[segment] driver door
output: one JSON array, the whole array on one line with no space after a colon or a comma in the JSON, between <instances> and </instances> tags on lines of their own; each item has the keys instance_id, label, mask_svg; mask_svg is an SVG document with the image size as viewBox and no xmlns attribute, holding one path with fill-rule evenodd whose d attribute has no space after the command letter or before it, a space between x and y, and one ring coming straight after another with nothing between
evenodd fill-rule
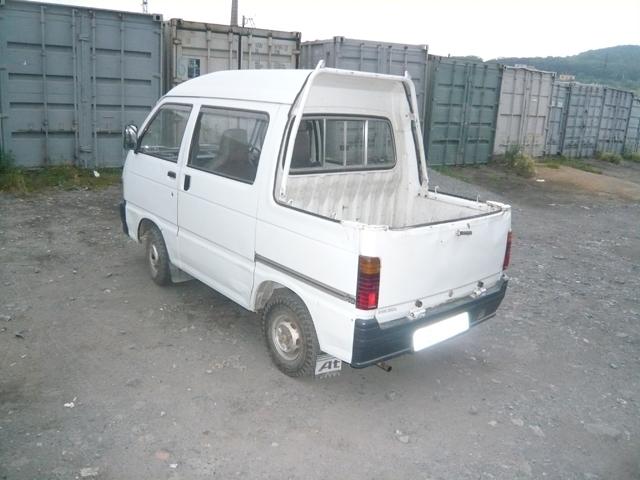
<instances>
[{"instance_id":1,"label":"driver door","mask_svg":"<svg viewBox=\"0 0 640 480\"><path fill-rule=\"evenodd\" d=\"M257 198L257 193L254 185L260 153L268 125L268 115L265 113L202 105L198 114L186 163L181 172L178 190L178 245L182 268L241 305L248 307L253 284Z\"/></svg>"}]
</instances>

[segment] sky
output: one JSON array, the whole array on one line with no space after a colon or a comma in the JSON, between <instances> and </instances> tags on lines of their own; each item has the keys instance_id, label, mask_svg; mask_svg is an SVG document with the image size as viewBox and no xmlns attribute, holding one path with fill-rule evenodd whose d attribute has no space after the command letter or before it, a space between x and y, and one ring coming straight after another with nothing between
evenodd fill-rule
<instances>
[{"instance_id":1,"label":"sky","mask_svg":"<svg viewBox=\"0 0 640 480\"><path fill-rule=\"evenodd\" d=\"M440 55L476 55L486 60L499 57L560 56L572 55L588 50L618 45L640 44L640 0L373 0L238 0L240 22L243 15L252 19L251 27L302 32L302 41L330 39L336 35L357 39L414 44L428 44L430 53ZM228 24L230 20L231 0L148 0L150 13L161 13L165 19L175 18L212 23ZM141 12L141 0L49 0L49 2Z\"/></svg>"}]
</instances>

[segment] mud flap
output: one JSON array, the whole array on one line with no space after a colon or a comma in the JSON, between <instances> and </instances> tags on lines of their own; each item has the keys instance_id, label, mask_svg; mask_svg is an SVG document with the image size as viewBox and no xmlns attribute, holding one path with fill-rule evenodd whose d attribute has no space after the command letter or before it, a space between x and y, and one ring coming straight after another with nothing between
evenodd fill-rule
<instances>
[{"instance_id":1,"label":"mud flap","mask_svg":"<svg viewBox=\"0 0 640 480\"><path fill-rule=\"evenodd\" d=\"M170 271L171 279L172 283L181 283L193 280L193 277L188 274L177 267L170 262Z\"/></svg>"},{"instance_id":2,"label":"mud flap","mask_svg":"<svg viewBox=\"0 0 640 480\"><path fill-rule=\"evenodd\" d=\"M316 360L315 373L315 378L323 378L332 377L340 375L342 367L342 361L328 354L323 353L318 356Z\"/></svg>"}]
</instances>

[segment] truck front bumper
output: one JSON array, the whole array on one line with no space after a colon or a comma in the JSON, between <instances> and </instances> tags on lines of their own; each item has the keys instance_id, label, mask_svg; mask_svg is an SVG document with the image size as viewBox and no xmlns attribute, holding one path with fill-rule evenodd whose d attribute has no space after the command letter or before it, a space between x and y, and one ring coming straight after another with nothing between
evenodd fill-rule
<instances>
[{"instance_id":1,"label":"truck front bumper","mask_svg":"<svg viewBox=\"0 0 640 480\"><path fill-rule=\"evenodd\" d=\"M494 316L505 295L508 283L508 278L504 277L481 296L476 298L467 297L434 307L428 310L421 316L415 319L406 317L380 324L376 319L356 319L355 324L353 348L351 366L355 368L363 368L400 355L413 352L413 333L420 328L463 312L468 312L470 328Z\"/></svg>"}]
</instances>

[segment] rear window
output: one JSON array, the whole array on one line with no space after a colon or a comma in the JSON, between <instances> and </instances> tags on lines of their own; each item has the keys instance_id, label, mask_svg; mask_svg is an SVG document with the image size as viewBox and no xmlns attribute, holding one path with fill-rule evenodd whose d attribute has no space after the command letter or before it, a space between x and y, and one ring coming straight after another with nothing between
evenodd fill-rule
<instances>
[{"instance_id":1,"label":"rear window","mask_svg":"<svg viewBox=\"0 0 640 480\"><path fill-rule=\"evenodd\" d=\"M383 169L392 168L396 162L393 134L391 124L387 119L364 117L303 116L295 139L290 170L292 174L345 171L371 169Z\"/></svg>"}]
</instances>

